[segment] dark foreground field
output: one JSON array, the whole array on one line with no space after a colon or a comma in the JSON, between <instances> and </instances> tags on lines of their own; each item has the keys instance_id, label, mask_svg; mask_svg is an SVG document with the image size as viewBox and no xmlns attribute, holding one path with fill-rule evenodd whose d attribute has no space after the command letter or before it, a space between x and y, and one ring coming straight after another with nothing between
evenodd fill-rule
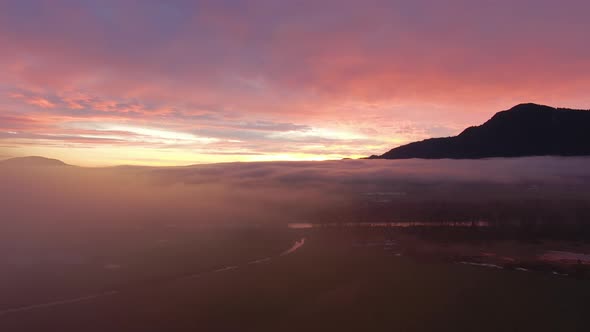
<instances>
[{"instance_id":1,"label":"dark foreground field","mask_svg":"<svg viewBox=\"0 0 590 332\"><path fill-rule=\"evenodd\" d=\"M53 287L63 280L61 294L80 295L114 288L118 292L109 295L75 302L27 309L26 305L60 299L56 289L48 290L39 284L40 276L31 277L31 288L25 288L26 280L21 281L20 295L31 293L26 297L13 293L10 301L3 296L2 309L21 306L25 310L0 314L0 331L312 331L587 331L590 327L590 282L541 273L500 270L417 259L396 255L379 247L359 246L354 234L345 230L299 230L287 232L252 231L232 232L216 245L201 239L202 244L176 245L147 260L146 251L134 253L147 262L141 267L132 254L118 259L120 267L110 266L99 273L95 270L95 283L81 267L67 275L56 276L44 286ZM305 244L291 254L280 256L295 240L305 238ZM35 298L35 290L45 293L46 299ZM273 259L251 264L254 260L266 257ZM179 257L179 248L184 248L184 255ZM76 272L84 282L75 280ZM5 292L8 280L3 280Z\"/></svg>"}]
</instances>

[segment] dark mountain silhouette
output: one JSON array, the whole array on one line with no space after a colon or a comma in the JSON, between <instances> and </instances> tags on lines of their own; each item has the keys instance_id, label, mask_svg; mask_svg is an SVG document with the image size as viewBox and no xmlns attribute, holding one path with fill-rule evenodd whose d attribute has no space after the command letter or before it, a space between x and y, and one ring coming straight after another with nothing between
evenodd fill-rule
<instances>
[{"instance_id":1,"label":"dark mountain silhouette","mask_svg":"<svg viewBox=\"0 0 590 332\"><path fill-rule=\"evenodd\" d=\"M557 108L529 103L518 105L506 111L499 112L482 125L467 128L457 136L442 138L434 138L412 143L395 148L379 156L371 156L370 159L402 159L413 158L436 159L446 158L461 159L470 159L496 157L543 156L549 155L558 156L575 156L590 155L590 111Z\"/></svg>"},{"instance_id":2,"label":"dark mountain silhouette","mask_svg":"<svg viewBox=\"0 0 590 332\"><path fill-rule=\"evenodd\" d=\"M0 165L5 166L27 167L36 166L71 166L61 161L56 159L52 159L38 156L30 156L26 157L18 157L0 161Z\"/></svg>"}]
</instances>

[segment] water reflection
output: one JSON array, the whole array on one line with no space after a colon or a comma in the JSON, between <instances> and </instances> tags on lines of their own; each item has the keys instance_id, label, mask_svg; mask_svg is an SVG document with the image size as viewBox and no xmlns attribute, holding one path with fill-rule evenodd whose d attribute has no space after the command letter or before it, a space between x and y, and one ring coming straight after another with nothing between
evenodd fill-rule
<instances>
[{"instance_id":1,"label":"water reflection","mask_svg":"<svg viewBox=\"0 0 590 332\"><path fill-rule=\"evenodd\" d=\"M576 262L585 263L590 263L590 255L588 254L579 253L564 251L547 251L539 257L544 260L551 261L571 263Z\"/></svg>"},{"instance_id":2,"label":"water reflection","mask_svg":"<svg viewBox=\"0 0 590 332\"><path fill-rule=\"evenodd\" d=\"M471 221L451 222L421 222L417 221L415 222L369 222L363 223L364 222L329 223L304 223L300 222L296 223L289 223L287 228L294 229L305 229L331 227L362 227L385 228L396 228L419 227L488 227L491 225L486 221L477 221L469 222Z\"/></svg>"}]
</instances>

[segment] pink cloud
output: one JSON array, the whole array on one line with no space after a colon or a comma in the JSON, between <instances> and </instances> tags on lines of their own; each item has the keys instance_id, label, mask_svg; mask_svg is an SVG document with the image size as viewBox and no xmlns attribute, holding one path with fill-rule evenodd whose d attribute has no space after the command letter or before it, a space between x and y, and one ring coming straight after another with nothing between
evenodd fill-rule
<instances>
[{"instance_id":1,"label":"pink cloud","mask_svg":"<svg viewBox=\"0 0 590 332\"><path fill-rule=\"evenodd\" d=\"M344 1L266 1L198 2L134 3L125 1L75 4L37 3L34 10L26 2L4 2L0 8L0 69L3 78L0 105L4 111L23 115L44 125L29 124L28 131L35 134L41 129L64 134L63 123L77 120L124 123L188 133L205 131L242 141L243 148L255 152L284 151L284 142L259 135L263 124L285 124L373 136L373 140L350 141L344 146L318 138L311 143L343 152L370 152L413 139L458 131L464 126L481 123L496 112L527 101L585 109L590 103L586 87L590 85L590 47L584 42L590 25L585 14L590 8L586 1L569 1L567 6L535 1L473 3L469 1ZM287 147L295 152L304 148L295 144Z\"/></svg>"}]
</instances>

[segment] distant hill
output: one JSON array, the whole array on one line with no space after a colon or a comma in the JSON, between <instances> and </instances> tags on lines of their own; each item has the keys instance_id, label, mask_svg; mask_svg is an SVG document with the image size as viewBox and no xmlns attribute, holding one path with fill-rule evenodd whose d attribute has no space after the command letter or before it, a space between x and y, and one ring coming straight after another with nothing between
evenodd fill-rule
<instances>
[{"instance_id":1,"label":"distant hill","mask_svg":"<svg viewBox=\"0 0 590 332\"><path fill-rule=\"evenodd\" d=\"M579 156L590 155L590 111L558 108L528 103L518 105L508 110L497 113L490 120L479 126L469 127L457 136L442 138L434 138L412 143L395 148L379 156L371 156L370 159L404 159L413 158L436 159L446 158L459 159L470 159L496 157L543 156Z\"/></svg>"},{"instance_id":2,"label":"distant hill","mask_svg":"<svg viewBox=\"0 0 590 332\"><path fill-rule=\"evenodd\" d=\"M0 166L15 166L21 167L44 166L71 166L59 160L36 156L29 156L27 157L20 157L3 160L0 161Z\"/></svg>"}]
</instances>

